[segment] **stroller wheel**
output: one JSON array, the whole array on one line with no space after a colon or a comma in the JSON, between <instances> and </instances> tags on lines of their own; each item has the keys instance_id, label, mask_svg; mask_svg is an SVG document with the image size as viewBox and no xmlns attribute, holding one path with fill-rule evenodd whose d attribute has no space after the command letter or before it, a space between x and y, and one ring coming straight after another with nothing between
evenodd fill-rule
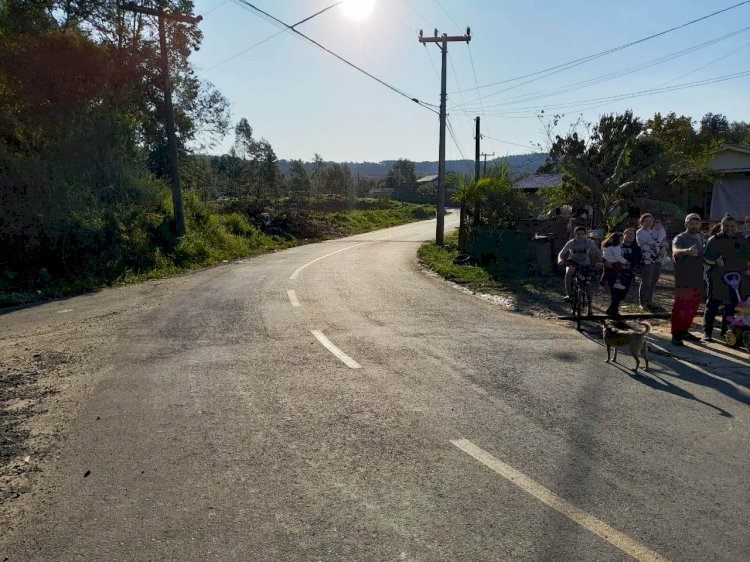
<instances>
[{"instance_id":1,"label":"stroller wheel","mask_svg":"<svg viewBox=\"0 0 750 562\"><path fill-rule=\"evenodd\" d=\"M730 329L725 335L725 340L726 344L732 347L738 347L740 342L734 329Z\"/></svg>"}]
</instances>

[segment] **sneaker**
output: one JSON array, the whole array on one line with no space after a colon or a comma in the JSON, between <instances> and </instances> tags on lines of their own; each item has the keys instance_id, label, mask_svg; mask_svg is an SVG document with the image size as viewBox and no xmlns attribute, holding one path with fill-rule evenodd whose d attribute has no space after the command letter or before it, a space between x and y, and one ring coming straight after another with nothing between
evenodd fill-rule
<instances>
[{"instance_id":1,"label":"sneaker","mask_svg":"<svg viewBox=\"0 0 750 562\"><path fill-rule=\"evenodd\" d=\"M706 333L701 339L702 342L707 343L711 343L714 341L711 335L707 334Z\"/></svg>"},{"instance_id":2,"label":"sneaker","mask_svg":"<svg viewBox=\"0 0 750 562\"><path fill-rule=\"evenodd\" d=\"M700 341L700 338L688 332L685 332L685 333L681 335L681 339L689 341L696 342Z\"/></svg>"},{"instance_id":3,"label":"sneaker","mask_svg":"<svg viewBox=\"0 0 750 562\"><path fill-rule=\"evenodd\" d=\"M672 344L676 346L684 346L684 343L681 338L675 335L673 335L671 341Z\"/></svg>"},{"instance_id":4,"label":"sneaker","mask_svg":"<svg viewBox=\"0 0 750 562\"><path fill-rule=\"evenodd\" d=\"M569 302L571 301L571 297L569 295L565 295L563 299L565 302Z\"/></svg>"},{"instance_id":5,"label":"sneaker","mask_svg":"<svg viewBox=\"0 0 750 562\"><path fill-rule=\"evenodd\" d=\"M624 290L625 288L626 287L619 282L615 282L613 285L614 288L620 290Z\"/></svg>"}]
</instances>

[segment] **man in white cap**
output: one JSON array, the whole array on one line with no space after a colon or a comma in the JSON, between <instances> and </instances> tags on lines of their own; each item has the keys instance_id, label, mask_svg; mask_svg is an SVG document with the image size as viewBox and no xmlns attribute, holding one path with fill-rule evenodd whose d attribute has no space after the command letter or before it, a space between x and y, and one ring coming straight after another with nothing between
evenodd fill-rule
<instances>
[{"instance_id":1,"label":"man in white cap","mask_svg":"<svg viewBox=\"0 0 750 562\"><path fill-rule=\"evenodd\" d=\"M690 213L685 218L685 231L677 235L672 242L673 250L675 285L675 298L671 318L672 344L679 346L684 345L683 340L694 341L699 341L698 337L690 334L689 330L701 301L704 283L703 276L704 242L700 235L701 217L695 213Z\"/></svg>"}]
</instances>

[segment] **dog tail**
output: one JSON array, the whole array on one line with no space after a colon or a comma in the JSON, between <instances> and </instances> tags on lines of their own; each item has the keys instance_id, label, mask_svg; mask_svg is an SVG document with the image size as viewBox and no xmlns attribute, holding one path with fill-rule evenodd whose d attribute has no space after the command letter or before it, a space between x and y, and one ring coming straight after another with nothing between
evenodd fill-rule
<instances>
[{"instance_id":1,"label":"dog tail","mask_svg":"<svg viewBox=\"0 0 750 562\"><path fill-rule=\"evenodd\" d=\"M652 327L650 323L642 321L637 321L636 323L644 327L644 331L640 333L646 334L650 333L652 331Z\"/></svg>"}]
</instances>

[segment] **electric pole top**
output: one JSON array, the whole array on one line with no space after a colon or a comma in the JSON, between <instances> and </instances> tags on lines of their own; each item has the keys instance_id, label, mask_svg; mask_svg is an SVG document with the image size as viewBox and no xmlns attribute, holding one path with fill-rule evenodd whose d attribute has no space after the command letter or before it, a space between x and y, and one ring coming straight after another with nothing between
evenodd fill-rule
<instances>
[{"instance_id":1,"label":"electric pole top","mask_svg":"<svg viewBox=\"0 0 750 562\"><path fill-rule=\"evenodd\" d=\"M422 30L419 31L419 43L440 43L447 42L464 41L468 44L471 39L470 27L466 27L466 33L462 36L449 36L446 34L439 35L437 29L434 30L434 37L425 37Z\"/></svg>"}]
</instances>

